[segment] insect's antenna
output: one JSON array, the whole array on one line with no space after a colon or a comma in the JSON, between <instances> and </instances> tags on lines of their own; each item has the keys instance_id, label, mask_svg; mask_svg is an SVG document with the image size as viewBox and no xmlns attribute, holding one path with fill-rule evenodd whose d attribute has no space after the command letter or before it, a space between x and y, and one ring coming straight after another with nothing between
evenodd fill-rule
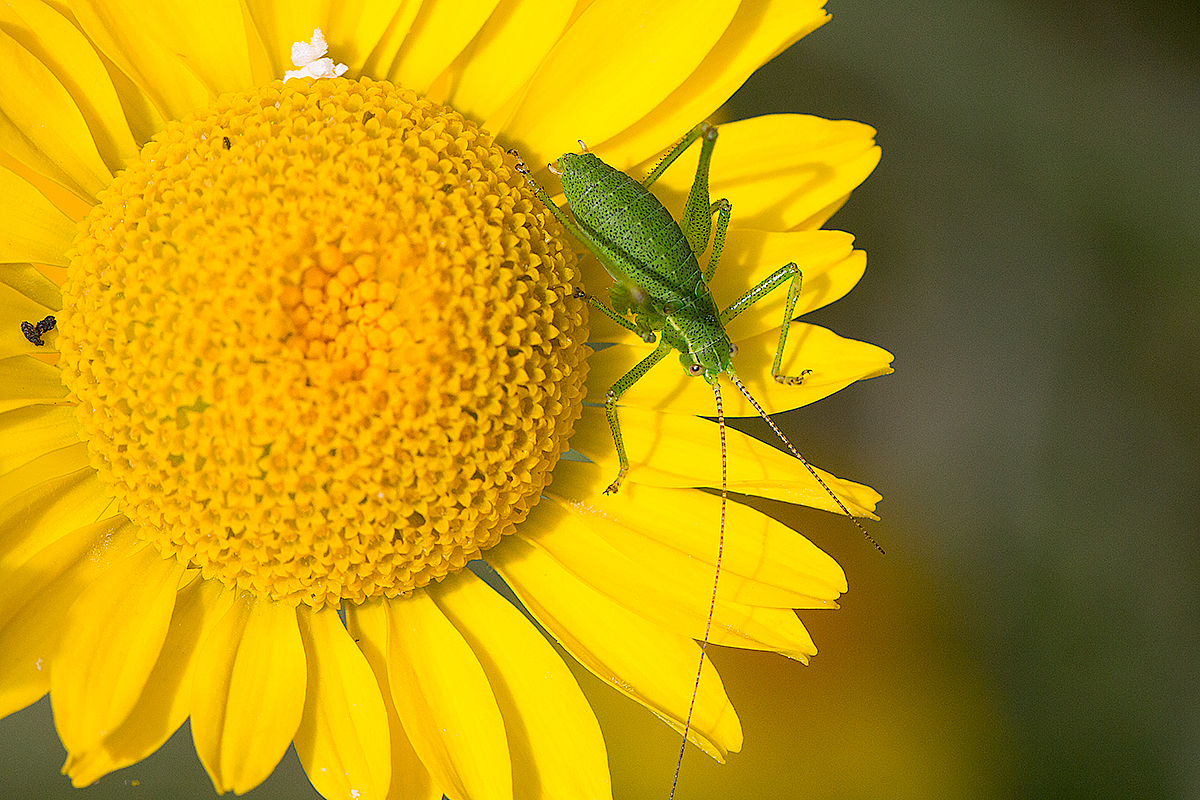
<instances>
[{"instance_id":1,"label":"insect's antenna","mask_svg":"<svg viewBox=\"0 0 1200 800\"><path fill-rule=\"evenodd\" d=\"M712 384L716 405L721 444L722 466L720 531L715 566L715 572L708 614L703 638L700 644L700 659L683 733L683 738L670 793L670 800L673 800L675 793L698 695L698 691L714 614L723 553L727 500L727 459L726 436L722 399L718 383L714 380Z\"/></svg>"},{"instance_id":2,"label":"insect's antenna","mask_svg":"<svg viewBox=\"0 0 1200 800\"><path fill-rule=\"evenodd\" d=\"M759 404L735 375L729 374L730 379L752 405L760 416L764 419L788 449L804 466L836 504L861 532L876 548L881 554L885 554L884 550L865 528L837 495L830 488L811 465L796 449L780 430L775 423L765 412Z\"/></svg>"}]
</instances>

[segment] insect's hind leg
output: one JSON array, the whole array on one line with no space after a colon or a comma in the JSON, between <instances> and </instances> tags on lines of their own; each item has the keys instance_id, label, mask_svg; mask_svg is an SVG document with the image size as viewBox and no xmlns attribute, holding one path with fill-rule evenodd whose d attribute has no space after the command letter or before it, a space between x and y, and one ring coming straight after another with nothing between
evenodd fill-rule
<instances>
[{"instance_id":1,"label":"insect's hind leg","mask_svg":"<svg viewBox=\"0 0 1200 800\"><path fill-rule=\"evenodd\" d=\"M691 130L663 156L647 176L641 182L644 187L649 188L684 151L694 142L703 135L711 136L715 141L716 135L716 127L706 122L701 122Z\"/></svg>"},{"instance_id":2,"label":"insect's hind leg","mask_svg":"<svg viewBox=\"0 0 1200 800\"><path fill-rule=\"evenodd\" d=\"M622 394L644 376L646 372L664 358L671 348L666 339L661 339L654 351L639 362L616 382L608 391L605 404L606 415L619 459L619 471L616 479L605 489L604 494L616 494L629 470L629 461L624 445L617 414L617 403Z\"/></svg>"},{"instance_id":3,"label":"insect's hind leg","mask_svg":"<svg viewBox=\"0 0 1200 800\"><path fill-rule=\"evenodd\" d=\"M785 306L783 322L772 368L772 374L777 383L789 385L799 385L812 370L803 370L799 376L786 376L781 374L781 366L787 337L802 284L802 272L793 261L776 271L744 294L722 312L719 319L723 325L727 323L786 281L790 281Z\"/></svg>"}]
</instances>

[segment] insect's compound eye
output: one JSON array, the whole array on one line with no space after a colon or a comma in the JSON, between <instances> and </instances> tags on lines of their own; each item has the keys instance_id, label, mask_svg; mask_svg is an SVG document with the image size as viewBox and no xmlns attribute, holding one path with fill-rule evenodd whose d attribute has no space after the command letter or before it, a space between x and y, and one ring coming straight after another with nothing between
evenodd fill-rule
<instances>
[{"instance_id":1,"label":"insect's compound eye","mask_svg":"<svg viewBox=\"0 0 1200 800\"><path fill-rule=\"evenodd\" d=\"M703 367L700 364L694 363L689 365L687 369L689 375L694 377L701 375L703 371Z\"/></svg>"},{"instance_id":2,"label":"insect's compound eye","mask_svg":"<svg viewBox=\"0 0 1200 800\"><path fill-rule=\"evenodd\" d=\"M731 342L729 348L729 355L732 357L737 355L738 351L737 345Z\"/></svg>"}]
</instances>

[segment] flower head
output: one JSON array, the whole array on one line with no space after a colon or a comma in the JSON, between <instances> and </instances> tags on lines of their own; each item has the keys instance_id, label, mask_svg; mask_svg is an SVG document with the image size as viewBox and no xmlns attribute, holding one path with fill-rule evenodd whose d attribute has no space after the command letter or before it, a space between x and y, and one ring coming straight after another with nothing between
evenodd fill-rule
<instances>
[{"instance_id":1,"label":"flower head","mask_svg":"<svg viewBox=\"0 0 1200 800\"><path fill-rule=\"evenodd\" d=\"M465 12L442 5L381 15L341 11L313 20L219 4L156 3L132 17L121 7L79 4L65 17L54 4L11 2L0 57L18 87L0 97L7 130L2 161L0 385L16 388L0 404L0 715L50 694L72 781L80 786L149 755L189 717L197 751L218 790L248 791L266 778L292 742L316 788L328 797L608 795L608 774L598 726L569 672L535 626L476 573L498 574L545 629L584 666L679 728L685 718L709 600L720 506L721 460L709 395L671 363L650 371L622 397L622 425L632 468L619 495L601 495L618 466L601 405L609 386L648 353L644 340L593 312L578 295L610 282L533 195L506 149L543 164L583 139L615 167L636 175L768 57L826 19L819 4L717 4L701 15L597 1L577 16L557 3L517 2ZM736 212L712 291L722 308L787 260L805 274L797 314L836 300L862 276L864 258L848 235L819 229L879 158L867 127L788 115L725 125L712 173L713 196L730 198ZM817 651L792 609L833 607L846 582L838 564L802 537L747 506L732 502L712 642L807 658ZM775 384L770 367L783 297L757 303L728 326L742 378L770 412L796 407L889 369L887 352L794 321L784 369L810 374L799 387ZM833 509L836 503L791 456L730 430L727 466L732 490ZM704 668L690 739L717 758L741 746L740 726L712 668ZM852 512L869 517L879 496L866 487L820 473ZM692 177L679 167L654 187L677 218ZM595 56L619 29L618 53ZM310 43L289 44L318 23Z\"/></svg>"}]
</instances>

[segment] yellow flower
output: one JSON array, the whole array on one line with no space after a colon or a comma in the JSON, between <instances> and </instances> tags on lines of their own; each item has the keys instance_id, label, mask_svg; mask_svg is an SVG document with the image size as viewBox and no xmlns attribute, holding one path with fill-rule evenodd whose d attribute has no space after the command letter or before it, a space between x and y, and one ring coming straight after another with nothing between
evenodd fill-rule
<instances>
[{"instance_id":1,"label":"yellow flower","mask_svg":"<svg viewBox=\"0 0 1200 800\"><path fill-rule=\"evenodd\" d=\"M721 462L710 393L672 364L656 367L623 397L621 421L633 468L620 494L602 496L618 465L599 401L648 345L595 313L589 341L616 343L589 356L586 308L572 290L611 282L537 203L504 150L541 165L583 140L613 166L637 175L691 126L715 110L760 64L827 19L820 3L711 0L651 4L526 2L337 4L11 0L0 11L0 472L0 716L50 695L72 782L80 786L153 753L189 716L198 755L219 791L246 792L264 780L292 742L314 786L327 797L609 797L605 749L597 723L568 670L534 625L481 578L499 574L546 630L582 665L681 729L709 604L720 508ZM722 306L790 259L805 272L798 314L838 299L861 277L866 259L847 234L819 229L879 159L869 127L781 114L724 125L712 168L713 196L731 199L735 219L712 290ZM846 582L839 565L799 535L749 507L731 502L712 642L807 658L817 650L792 609L833 607ZM769 377L784 295L778 291L733 321L739 373L769 412L798 407L890 368L886 351L794 322L784 372L813 371L801 387L778 386ZM730 430L728 468L732 491L837 509L791 456ZM741 728L714 671L703 670L691 739L718 759L741 746ZM823 477L856 515L871 516L878 494L827 474ZM692 175L678 165L655 188L677 217ZM300 44L318 25L329 47ZM726 413L754 413L734 396Z\"/></svg>"}]
</instances>

